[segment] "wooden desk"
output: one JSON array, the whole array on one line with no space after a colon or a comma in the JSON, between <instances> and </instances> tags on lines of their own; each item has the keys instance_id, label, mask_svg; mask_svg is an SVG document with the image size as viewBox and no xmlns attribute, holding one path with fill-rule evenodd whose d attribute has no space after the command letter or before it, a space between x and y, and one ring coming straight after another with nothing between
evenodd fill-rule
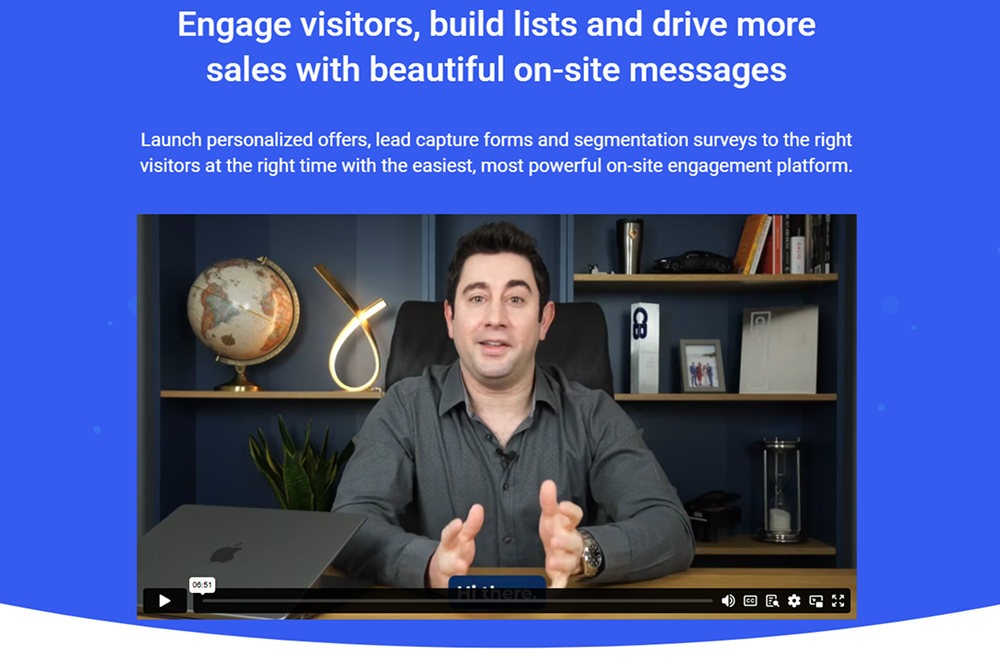
<instances>
[{"instance_id":1,"label":"wooden desk","mask_svg":"<svg viewBox=\"0 0 1000 667\"><path fill-rule=\"evenodd\" d=\"M745 588L848 588L851 592L852 608L849 614L804 614L791 611L779 614L745 613L705 614L578 614L451 613L433 614L321 614L317 618L330 620L363 619L570 619L806 619L849 620L857 618L856 570L846 569L697 568L655 580L612 586L610 588L661 588L666 589L689 588L736 589ZM503 569L475 568L469 572L475 575L544 575L544 570L531 568L513 568Z\"/></svg>"}]
</instances>

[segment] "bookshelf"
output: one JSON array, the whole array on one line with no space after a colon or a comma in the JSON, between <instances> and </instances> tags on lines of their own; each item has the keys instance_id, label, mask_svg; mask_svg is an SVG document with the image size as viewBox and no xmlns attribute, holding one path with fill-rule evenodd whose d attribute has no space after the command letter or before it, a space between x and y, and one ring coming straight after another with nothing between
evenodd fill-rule
<instances>
[{"instance_id":1,"label":"bookshelf","mask_svg":"<svg viewBox=\"0 0 1000 667\"><path fill-rule=\"evenodd\" d=\"M741 394L729 393L709 394L687 393L665 394L643 394L615 393L615 400L619 402L737 402L831 402L837 400L837 394Z\"/></svg>"},{"instance_id":2,"label":"bookshelf","mask_svg":"<svg viewBox=\"0 0 1000 667\"><path fill-rule=\"evenodd\" d=\"M669 274L624 275L618 274L574 274L573 281L577 292L589 292L630 290L634 291L701 290L731 291L740 290L787 289L803 289L836 282L839 277L835 274L795 275L743 275L727 274L721 275Z\"/></svg>"},{"instance_id":3,"label":"bookshelf","mask_svg":"<svg viewBox=\"0 0 1000 667\"><path fill-rule=\"evenodd\" d=\"M199 390L190 391L178 390L165 390L160 392L161 398L189 399L232 400L240 401L245 400L378 400L383 396L383 392L379 391L350 392L344 391L269 391L245 392L231 392Z\"/></svg>"},{"instance_id":4,"label":"bookshelf","mask_svg":"<svg viewBox=\"0 0 1000 667\"><path fill-rule=\"evenodd\" d=\"M615 220L623 216L644 218L642 265L645 270L656 259L698 249L732 257L747 216L663 216L635 214L627 215L575 215L567 223L570 246L566 280L568 301L592 301L600 304L607 318L617 401L640 429L684 502L713 489L739 493L743 517L736 536L714 545L698 543L696 563L722 564L719 559L749 566L783 560L844 564L849 562L844 531L855 511L846 484L849 474L844 415L847 407L847 288L853 264L844 261L848 233L854 233L854 221L846 216L833 216L833 273L800 275L672 274L590 274L589 265L596 264L601 271L617 270ZM743 309L813 305L820 307L817 393L808 395L744 395L738 393ZM759 542L750 537L764 511L760 480L763 474L759 442L764 437L802 438L804 510L810 540L791 549ZM629 395L629 312L634 302L655 302L661 307L660 393L653 395ZM682 339L720 339L728 394L684 394L681 389L678 341Z\"/></svg>"},{"instance_id":5,"label":"bookshelf","mask_svg":"<svg viewBox=\"0 0 1000 667\"><path fill-rule=\"evenodd\" d=\"M758 541L749 535L735 535L737 536L720 538L718 542L696 542L696 556L836 556L836 548L814 539L810 539L800 544L775 544Z\"/></svg>"},{"instance_id":6,"label":"bookshelf","mask_svg":"<svg viewBox=\"0 0 1000 667\"><path fill-rule=\"evenodd\" d=\"M150 366L140 398L149 420L140 445L155 464L148 476L149 526L186 502L272 507L273 497L248 455L246 433L260 427L277 443L277 415L299 436L311 419L314 433L330 429L331 446L341 450L359 429L382 392L339 392L327 369L328 348L351 314L311 268L323 262L361 305L383 296L390 306L370 322L383 358L382 387L398 305L407 300L443 300L448 262L458 238L480 224L504 219L533 234L550 273L552 300L559 302L592 301L601 305L607 321L616 400L637 425L684 502L716 488L740 494L744 518L735 537L698 545L698 557L732 557L733 564L754 565L759 556L814 558L849 566L848 532L856 509L848 481L853 478L853 462L847 446L847 409L853 409L847 352L849 288L854 269L846 250L856 222L850 216L834 216L833 273L810 275L628 275L587 273L589 263L606 270L616 270L615 220L620 217L644 217L643 269L657 258L696 249L733 255L746 216L629 215L141 216L140 224L149 274L139 297L154 307L145 310ZM248 377L268 390L249 393L215 392L211 388L231 378L232 368L221 364L193 337L185 315L186 294L197 273L222 258L268 256L290 274L302 303L302 319L294 340L273 360L247 369ZM817 394L738 394L743 308L818 304L821 307ZM750 538L763 511L759 488L761 457L755 445L762 437L802 437L809 541L800 545L766 545ZM655 301L661 305L661 394L628 394L628 311L635 301ZM729 394L682 393L676 341L687 338L720 338ZM367 343L355 335L344 348L338 370L347 382L363 382L373 372Z\"/></svg>"}]
</instances>

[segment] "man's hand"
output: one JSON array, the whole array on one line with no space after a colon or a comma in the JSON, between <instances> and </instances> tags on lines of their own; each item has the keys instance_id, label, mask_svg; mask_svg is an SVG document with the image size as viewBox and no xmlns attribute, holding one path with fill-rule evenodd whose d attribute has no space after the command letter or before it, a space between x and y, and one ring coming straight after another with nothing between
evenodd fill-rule
<instances>
[{"instance_id":1,"label":"man's hand","mask_svg":"<svg viewBox=\"0 0 1000 667\"><path fill-rule=\"evenodd\" d=\"M466 521L456 518L442 530L440 542L428 565L427 580L430 587L437 588L446 588L451 576L466 575L475 557L475 546L474 539L482 527L484 520L484 510L481 505L475 504L471 507Z\"/></svg>"},{"instance_id":2,"label":"man's hand","mask_svg":"<svg viewBox=\"0 0 1000 667\"><path fill-rule=\"evenodd\" d=\"M582 537L576 529L584 515L582 509L570 501L557 502L557 488L553 481L547 480L541 486L540 495L541 515L539 523L539 535L546 553L545 570L551 581L551 588L565 588L571 575L579 574L582 570L581 562L584 545Z\"/></svg>"}]
</instances>

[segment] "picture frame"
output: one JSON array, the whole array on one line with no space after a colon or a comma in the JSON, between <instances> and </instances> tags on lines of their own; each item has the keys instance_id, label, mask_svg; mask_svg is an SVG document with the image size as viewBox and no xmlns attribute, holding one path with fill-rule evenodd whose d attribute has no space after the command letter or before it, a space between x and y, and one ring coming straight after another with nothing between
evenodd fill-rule
<instances>
[{"instance_id":1,"label":"picture frame","mask_svg":"<svg viewBox=\"0 0 1000 667\"><path fill-rule=\"evenodd\" d=\"M726 393L726 386L721 343L719 339L681 339L679 343L681 370L681 381L683 392L688 393Z\"/></svg>"}]
</instances>

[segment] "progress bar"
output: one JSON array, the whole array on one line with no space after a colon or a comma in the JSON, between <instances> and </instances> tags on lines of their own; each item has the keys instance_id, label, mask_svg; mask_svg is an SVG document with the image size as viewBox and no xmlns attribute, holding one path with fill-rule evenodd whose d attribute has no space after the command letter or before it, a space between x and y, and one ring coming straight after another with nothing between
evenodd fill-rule
<instances>
[{"instance_id":1,"label":"progress bar","mask_svg":"<svg viewBox=\"0 0 1000 667\"><path fill-rule=\"evenodd\" d=\"M315 589L301 590L279 589L219 589L214 593L193 595L193 612L206 614L303 613L401 614L448 613L458 611L490 611L543 613L620 614L634 613L775 614L851 614L852 596L850 589L669 589L574 588L564 589L527 588L443 589Z\"/></svg>"}]
</instances>

